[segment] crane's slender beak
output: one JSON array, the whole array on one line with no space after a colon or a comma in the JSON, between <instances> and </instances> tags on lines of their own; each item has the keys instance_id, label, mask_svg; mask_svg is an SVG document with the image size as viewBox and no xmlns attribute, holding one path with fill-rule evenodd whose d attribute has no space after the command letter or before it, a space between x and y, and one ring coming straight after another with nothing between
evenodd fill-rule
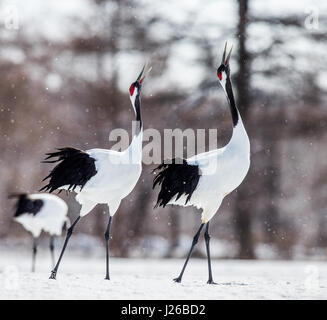
<instances>
[{"instance_id":1,"label":"crane's slender beak","mask_svg":"<svg viewBox=\"0 0 327 320\"><path fill-rule=\"evenodd\" d=\"M145 72L147 65L148 64L144 64L144 65L141 72L138 77L136 81L138 81L141 85L142 83L143 82L145 78L149 73L152 69L152 67L151 67L146 71Z\"/></svg>"},{"instance_id":2,"label":"crane's slender beak","mask_svg":"<svg viewBox=\"0 0 327 320\"><path fill-rule=\"evenodd\" d=\"M225 63L226 51L227 46L227 42L226 40L224 50L222 58L221 64L224 64Z\"/></svg>"},{"instance_id":3,"label":"crane's slender beak","mask_svg":"<svg viewBox=\"0 0 327 320\"><path fill-rule=\"evenodd\" d=\"M224 51L222 59L222 62L220 62L226 66L230 63L229 62L231 55L233 47L233 45L232 45L230 50L227 56L227 59L226 57L227 41L225 43Z\"/></svg>"},{"instance_id":4,"label":"crane's slender beak","mask_svg":"<svg viewBox=\"0 0 327 320\"><path fill-rule=\"evenodd\" d=\"M233 45L232 45L227 57L225 63L225 65L229 65L229 62L233 48Z\"/></svg>"}]
</instances>

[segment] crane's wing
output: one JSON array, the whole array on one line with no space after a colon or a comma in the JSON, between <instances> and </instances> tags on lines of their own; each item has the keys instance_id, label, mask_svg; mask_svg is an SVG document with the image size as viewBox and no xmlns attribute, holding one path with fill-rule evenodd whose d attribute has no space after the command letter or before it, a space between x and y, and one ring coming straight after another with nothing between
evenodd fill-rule
<instances>
[{"instance_id":1,"label":"crane's wing","mask_svg":"<svg viewBox=\"0 0 327 320\"><path fill-rule=\"evenodd\" d=\"M187 204L191 197L198 184L200 176L199 169L198 165L189 164L185 159L172 159L172 164L162 164L153 171L159 171L154 179L153 184L153 189L157 185L162 186L158 196L156 207L160 206L165 207L170 201L174 199L178 200L182 195L186 195L186 200L185 204Z\"/></svg>"},{"instance_id":2,"label":"crane's wing","mask_svg":"<svg viewBox=\"0 0 327 320\"><path fill-rule=\"evenodd\" d=\"M34 216L40 211L43 206L43 201L40 199L30 199L27 194L18 194L14 195L11 195L10 198L17 198L18 200L16 204L16 211L14 217L18 217L23 214L30 214Z\"/></svg>"},{"instance_id":3,"label":"crane's wing","mask_svg":"<svg viewBox=\"0 0 327 320\"><path fill-rule=\"evenodd\" d=\"M221 168L221 160L220 162L221 157L226 149L225 147L222 148L203 153L196 155L191 157L186 160L188 164L193 165L197 165L199 168L200 175L209 175L216 174Z\"/></svg>"},{"instance_id":4,"label":"crane's wing","mask_svg":"<svg viewBox=\"0 0 327 320\"><path fill-rule=\"evenodd\" d=\"M56 152L47 154L47 157L43 163L58 163L54 169L50 173L43 181L50 179L47 185L43 187L40 191L47 191L52 192L63 187L67 186L68 191L74 191L76 187L80 187L80 191L85 185L97 172L95 164L95 159L91 157L88 153L74 148L61 148ZM48 160L53 159L55 160Z\"/></svg>"},{"instance_id":5,"label":"crane's wing","mask_svg":"<svg viewBox=\"0 0 327 320\"><path fill-rule=\"evenodd\" d=\"M191 164L200 164L198 165L204 164L209 160L210 160L214 157L218 157L224 152L226 148L224 147L222 148L213 150L195 155L187 159L187 162Z\"/></svg>"}]
</instances>

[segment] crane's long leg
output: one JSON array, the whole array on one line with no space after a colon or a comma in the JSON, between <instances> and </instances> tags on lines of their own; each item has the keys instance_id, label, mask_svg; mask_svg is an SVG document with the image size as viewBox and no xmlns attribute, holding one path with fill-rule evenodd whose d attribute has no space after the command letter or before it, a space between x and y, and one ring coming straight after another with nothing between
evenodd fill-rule
<instances>
[{"instance_id":1,"label":"crane's long leg","mask_svg":"<svg viewBox=\"0 0 327 320\"><path fill-rule=\"evenodd\" d=\"M54 236L50 236L50 250L52 262L52 268L54 268L55 264L54 249Z\"/></svg>"},{"instance_id":2,"label":"crane's long leg","mask_svg":"<svg viewBox=\"0 0 327 320\"><path fill-rule=\"evenodd\" d=\"M110 231L112 219L112 216L110 216L109 220L105 234L106 248L106 275L105 279L108 280L110 280L109 271L109 249Z\"/></svg>"},{"instance_id":3,"label":"crane's long leg","mask_svg":"<svg viewBox=\"0 0 327 320\"><path fill-rule=\"evenodd\" d=\"M37 240L34 236L33 241L33 245L32 260L32 271L34 274L35 270L35 265L37 250Z\"/></svg>"},{"instance_id":4,"label":"crane's long leg","mask_svg":"<svg viewBox=\"0 0 327 320\"><path fill-rule=\"evenodd\" d=\"M211 261L210 253L210 249L209 242L210 244L209 226L209 221L206 226L206 229L204 235L206 246L207 255L208 261L208 266L209 278L207 282L209 284L216 284L213 280L212 274Z\"/></svg>"},{"instance_id":5,"label":"crane's long leg","mask_svg":"<svg viewBox=\"0 0 327 320\"><path fill-rule=\"evenodd\" d=\"M77 224L81 217L79 216L74 222L71 226L67 231L66 239L65 240L64 245L57 263L55 267L52 271L50 276L49 279L56 279L56 275L62 258L69 240L73 232L73 230L76 224Z\"/></svg>"},{"instance_id":6,"label":"crane's long leg","mask_svg":"<svg viewBox=\"0 0 327 320\"><path fill-rule=\"evenodd\" d=\"M197 243L201 232L204 225L203 222L195 235L193 239L191 248L189 252L184 265L180 274L177 278L174 279L174 281L180 283L185 270L191 255L194 248Z\"/></svg>"}]
</instances>

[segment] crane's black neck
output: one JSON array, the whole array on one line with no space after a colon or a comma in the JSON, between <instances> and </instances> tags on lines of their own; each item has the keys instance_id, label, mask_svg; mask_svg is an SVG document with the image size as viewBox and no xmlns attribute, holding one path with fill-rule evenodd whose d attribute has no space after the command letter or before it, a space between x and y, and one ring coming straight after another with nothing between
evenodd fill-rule
<instances>
[{"instance_id":1,"label":"crane's black neck","mask_svg":"<svg viewBox=\"0 0 327 320\"><path fill-rule=\"evenodd\" d=\"M227 77L225 87L229 103L232 117L233 123L233 127L236 127L238 123L239 119L239 115L238 110L236 106L231 82L230 77Z\"/></svg>"},{"instance_id":2,"label":"crane's black neck","mask_svg":"<svg viewBox=\"0 0 327 320\"><path fill-rule=\"evenodd\" d=\"M135 99L135 105L134 103L135 111L136 120L138 124L136 132L136 135L138 135L142 129L143 123L142 125L141 112L141 108L140 95L140 91L139 91Z\"/></svg>"}]
</instances>

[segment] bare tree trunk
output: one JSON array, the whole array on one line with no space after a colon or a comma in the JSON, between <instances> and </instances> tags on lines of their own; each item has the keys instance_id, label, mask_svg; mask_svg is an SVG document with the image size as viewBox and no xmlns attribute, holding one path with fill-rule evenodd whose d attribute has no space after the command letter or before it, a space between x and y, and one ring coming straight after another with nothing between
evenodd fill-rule
<instances>
[{"instance_id":1,"label":"bare tree trunk","mask_svg":"<svg viewBox=\"0 0 327 320\"><path fill-rule=\"evenodd\" d=\"M239 12L239 21L237 31L237 37L239 40L239 57L238 55L239 72L236 78L236 85L238 96L238 105L241 111L243 120L246 123L248 119L249 109L251 103L250 90L250 55L246 47L247 36L246 34L248 10L248 0L238 0ZM251 204L248 198L249 196L245 185L242 185L238 190L235 211L235 221L236 233L239 238L239 258L246 259L251 259L255 258L253 241L251 229Z\"/></svg>"},{"instance_id":2,"label":"bare tree trunk","mask_svg":"<svg viewBox=\"0 0 327 320\"><path fill-rule=\"evenodd\" d=\"M318 229L317 233L316 242L316 246L322 248L326 248L327 244L327 228L326 217L325 212L320 212L318 216L318 225L317 229Z\"/></svg>"},{"instance_id":3,"label":"bare tree trunk","mask_svg":"<svg viewBox=\"0 0 327 320\"><path fill-rule=\"evenodd\" d=\"M278 201L277 203L278 195L280 190L279 183L278 153L279 146L276 141L271 141L271 139L269 144L269 138L267 134L265 134L264 137L267 144L268 148L265 153L266 159L266 168L264 174L264 190L266 198L265 199L264 219L265 241L269 243L276 243L279 226Z\"/></svg>"},{"instance_id":4,"label":"bare tree trunk","mask_svg":"<svg viewBox=\"0 0 327 320\"><path fill-rule=\"evenodd\" d=\"M149 191L147 187L151 182L150 175L146 175L140 176L142 180L144 176L144 182L139 181L140 187L139 192L135 201L134 209L127 213L128 217L126 234L127 234L127 238L121 245L121 250L122 256L129 257L129 250L132 248L137 246L142 238L142 237L146 236L146 230L148 219L148 215L150 212L148 208Z\"/></svg>"},{"instance_id":5,"label":"bare tree trunk","mask_svg":"<svg viewBox=\"0 0 327 320\"><path fill-rule=\"evenodd\" d=\"M174 257L174 252L176 248L177 248L179 244L180 228L180 220L179 215L176 209L176 207L171 207L170 211L169 212L169 219L170 223L169 228L169 233L170 243L168 251L166 254L166 258L170 258Z\"/></svg>"}]
</instances>

